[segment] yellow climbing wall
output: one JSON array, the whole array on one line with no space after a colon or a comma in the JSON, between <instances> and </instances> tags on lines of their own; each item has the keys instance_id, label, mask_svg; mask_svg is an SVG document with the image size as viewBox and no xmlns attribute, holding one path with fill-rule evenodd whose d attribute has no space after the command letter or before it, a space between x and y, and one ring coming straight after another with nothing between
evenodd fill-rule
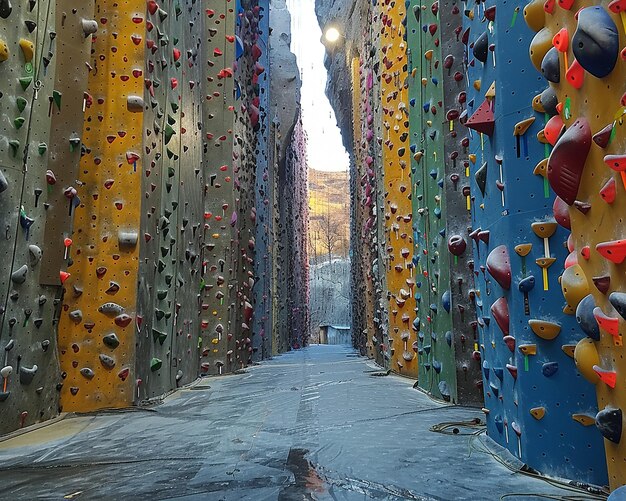
<instances>
[{"instance_id":1,"label":"yellow climbing wall","mask_svg":"<svg viewBox=\"0 0 626 501\"><path fill-rule=\"evenodd\" d=\"M626 68L624 61L617 58L617 52L626 46L626 15L612 12L610 7L617 2L576 0L570 9L541 1L528 2L525 13L527 22L537 33L531 48L531 56L539 71L541 62L548 61L547 50L562 48L558 52L560 81L550 83L562 107L555 119L562 120L567 130L573 129L576 121L583 119L588 122L590 130L589 140L591 144L574 204L568 210L572 233L570 244L572 262L560 279L568 306L566 313L572 314L586 295L591 294L598 313L619 322L619 331L615 337L600 327L599 341L595 342L588 338L580 342L576 352L576 361L581 373L596 385L600 415L604 409L626 411L626 361L621 343L625 321L612 306L609 298L613 292L623 292L626 288L626 277L624 265L605 258L595 247L600 243L624 238L624 220L626 212L626 184L619 173L610 169L604 161L606 155L624 155L626 148L626 136L624 99ZM598 34L604 27L619 34L619 45L614 52L617 66L605 76L599 78L586 71L589 66L582 71L575 72L577 61L574 49L573 38L579 27L578 11L595 6L600 19L611 19L613 23L593 23L593 33ZM611 488L626 484L626 437L620 420L621 441L604 440ZM612 137L603 145L591 140L591 135L595 135L609 125L613 127ZM616 189L614 199L600 192L608 183ZM593 368L594 363L607 378L605 383ZM606 40L600 40L600 46L607 50ZM576 83L575 75L582 76L582 83ZM565 38L569 38L569 44L562 44ZM617 379L611 383L611 376Z\"/></svg>"},{"instance_id":2,"label":"yellow climbing wall","mask_svg":"<svg viewBox=\"0 0 626 501\"><path fill-rule=\"evenodd\" d=\"M94 36L88 90L90 98L86 100L82 141L86 149L81 161L78 183L74 186L81 203L76 208L71 250L73 264L67 269L72 275L65 283L65 293L59 325L59 344L61 367L65 377L61 398L63 411L92 411L99 408L122 407L132 404L135 390L134 368L136 287L138 267L138 234L141 200L140 185L143 124L142 115L129 110L129 97L143 96L144 45L135 41L142 38L146 28L144 17L145 2L138 0L97 0L94 14L100 28ZM111 334L115 335L120 344L114 347Z\"/></svg>"},{"instance_id":3,"label":"yellow climbing wall","mask_svg":"<svg viewBox=\"0 0 626 501\"><path fill-rule=\"evenodd\" d=\"M417 377L417 358L411 346L416 339L412 327L415 314L413 255L414 248L412 224L411 181L409 139L409 132L406 43L404 39L405 6L403 2L386 1L381 4L379 13L382 30L380 45L381 55L381 93L383 116L382 160L384 175L387 262L386 267L388 295L389 340L391 353L391 369L403 374Z\"/></svg>"}]
</instances>

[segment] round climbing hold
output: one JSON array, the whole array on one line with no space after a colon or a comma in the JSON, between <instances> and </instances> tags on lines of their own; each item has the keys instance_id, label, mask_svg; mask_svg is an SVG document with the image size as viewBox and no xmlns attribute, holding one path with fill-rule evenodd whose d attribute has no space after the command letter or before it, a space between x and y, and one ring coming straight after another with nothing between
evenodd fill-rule
<instances>
[{"instance_id":1,"label":"round climbing hold","mask_svg":"<svg viewBox=\"0 0 626 501\"><path fill-rule=\"evenodd\" d=\"M582 67L597 78L603 78L609 75L615 67L620 52L618 30L609 13L602 6L586 7L578 12L578 26L571 43L574 55Z\"/></svg>"}]
</instances>

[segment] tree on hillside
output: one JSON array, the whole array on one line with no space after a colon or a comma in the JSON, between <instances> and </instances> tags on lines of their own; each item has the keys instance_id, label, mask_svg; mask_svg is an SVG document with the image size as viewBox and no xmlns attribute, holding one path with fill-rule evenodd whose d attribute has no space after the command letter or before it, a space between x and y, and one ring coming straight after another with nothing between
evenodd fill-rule
<instances>
[{"instance_id":1,"label":"tree on hillside","mask_svg":"<svg viewBox=\"0 0 626 501\"><path fill-rule=\"evenodd\" d=\"M345 252L346 248L342 222L339 220L339 216L334 217L328 213L320 216L316 223L317 230L318 230L322 248L327 252L328 260L331 263L333 255L339 255L345 258Z\"/></svg>"}]
</instances>

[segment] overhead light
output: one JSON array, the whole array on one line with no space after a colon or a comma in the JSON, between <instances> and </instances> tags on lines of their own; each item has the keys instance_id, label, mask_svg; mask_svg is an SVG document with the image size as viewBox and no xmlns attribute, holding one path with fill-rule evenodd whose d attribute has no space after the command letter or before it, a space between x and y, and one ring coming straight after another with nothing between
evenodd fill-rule
<instances>
[{"instance_id":1,"label":"overhead light","mask_svg":"<svg viewBox=\"0 0 626 501\"><path fill-rule=\"evenodd\" d=\"M334 27L331 27L326 30L324 37L325 36L326 41L330 43L334 43L338 41L341 36L342 36L338 29Z\"/></svg>"}]
</instances>

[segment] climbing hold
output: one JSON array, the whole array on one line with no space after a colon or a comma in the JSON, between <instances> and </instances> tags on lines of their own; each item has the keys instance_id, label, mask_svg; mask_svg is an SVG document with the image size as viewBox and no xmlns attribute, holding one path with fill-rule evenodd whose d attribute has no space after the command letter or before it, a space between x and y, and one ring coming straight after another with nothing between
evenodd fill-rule
<instances>
[{"instance_id":1,"label":"climbing hold","mask_svg":"<svg viewBox=\"0 0 626 501\"><path fill-rule=\"evenodd\" d=\"M25 39L20 39L19 44L23 54L25 62L28 63L32 62L34 55L35 48L33 42Z\"/></svg>"},{"instance_id":2,"label":"climbing hold","mask_svg":"<svg viewBox=\"0 0 626 501\"><path fill-rule=\"evenodd\" d=\"M548 179L556 194L571 206L576 199L585 164L591 147L591 131L588 121L584 118L579 118L560 138L553 149L548 162Z\"/></svg>"},{"instance_id":3,"label":"climbing hold","mask_svg":"<svg viewBox=\"0 0 626 501\"><path fill-rule=\"evenodd\" d=\"M87 379L93 379L93 378L95 375L94 371L90 368L83 368L80 370L80 374Z\"/></svg>"},{"instance_id":4,"label":"climbing hold","mask_svg":"<svg viewBox=\"0 0 626 501\"><path fill-rule=\"evenodd\" d=\"M491 252L487 258L486 265L487 269L492 277L493 277L504 290L509 290L511 285L511 268L509 254L506 245L502 245L497 247Z\"/></svg>"},{"instance_id":5,"label":"climbing hold","mask_svg":"<svg viewBox=\"0 0 626 501\"><path fill-rule=\"evenodd\" d=\"M162 360L161 360L157 358L152 358L150 364L150 368L152 372L154 372L160 369L162 365Z\"/></svg>"},{"instance_id":6,"label":"climbing hold","mask_svg":"<svg viewBox=\"0 0 626 501\"><path fill-rule=\"evenodd\" d=\"M476 59L482 63L486 63L488 56L489 50L489 46L488 31L484 31L478 38L474 43L473 50L473 54Z\"/></svg>"},{"instance_id":7,"label":"climbing hold","mask_svg":"<svg viewBox=\"0 0 626 501\"><path fill-rule=\"evenodd\" d=\"M577 368L583 377L591 383L596 384L601 380L593 368L600 363L598 351L595 344L591 338L584 338L577 343L574 352L574 360Z\"/></svg>"},{"instance_id":8,"label":"climbing hold","mask_svg":"<svg viewBox=\"0 0 626 501\"><path fill-rule=\"evenodd\" d=\"M556 338L559 334L561 330L561 326L559 324L552 322L534 319L528 321L530 328L537 336L543 339L548 340L552 340Z\"/></svg>"},{"instance_id":9,"label":"climbing hold","mask_svg":"<svg viewBox=\"0 0 626 501\"><path fill-rule=\"evenodd\" d=\"M487 168L488 164L485 162L475 173L474 175L477 185L479 188L483 197L485 196L487 176Z\"/></svg>"},{"instance_id":10,"label":"climbing hold","mask_svg":"<svg viewBox=\"0 0 626 501\"><path fill-rule=\"evenodd\" d=\"M20 268L12 273L11 278L12 282L16 284L21 284L25 282L28 271L28 266L23 264Z\"/></svg>"},{"instance_id":11,"label":"climbing hold","mask_svg":"<svg viewBox=\"0 0 626 501\"><path fill-rule=\"evenodd\" d=\"M590 287L587 279L581 266L577 264L564 270L564 271L561 277L561 288L566 301L569 306L575 310L582 299L590 293Z\"/></svg>"},{"instance_id":12,"label":"climbing hold","mask_svg":"<svg viewBox=\"0 0 626 501\"><path fill-rule=\"evenodd\" d=\"M608 440L614 443L619 444L621 440L622 432L622 413L621 409L606 407L606 408L598 412L595 419L597 427L602 435Z\"/></svg>"},{"instance_id":13,"label":"climbing hold","mask_svg":"<svg viewBox=\"0 0 626 501\"><path fill-rule=\"evenodd\" d=\"M111 357L107 355L103 354L100 354L99 357L100 361L104 368L109 369L113 369L115 366L115 360Z\"/></svg>"},{"instance_id":14,"label":"climbing hold","mask_svg":"<svg viewBox=\"0 0 626 501\"><path fill-rule=\"evenodd\" d=\"M572 419L584 426L590 426L594 424L595 424L595 416L591 416L586 414L576 413L578 414L572 414Z\"/></svg>"},{"instance_id":15,"label":"climbing hold","mask_svg":"<svg viewBox=\"0 0 626 501\"><path fill-rule=\"evenodd\" d=\"M508 303L505 297L501 297L493 303L490 309L492 315L496 321L497 324L503 333L503 336L509 336L509 331L510 319L509 312Z\"/></svg>"},{"instance_id":16,"label":"climbing hold","mask_svg":"<svg viewBox=\"0 0 626 501\"><path fill-rule=\"evenodd\" d=\"M456 234L458 235L453 235L449 238L448 243L448 248L451 254L455 256L461 256L466 251L467 244L463 236Z\"/></svg>"},{"instance_id":17,"label":"climbing hold","mask_svg":"<svg viewBox=\"0 0 626 501\"><path fill-rule=\"evenodd\" d=\"M492 136L495 128L495 118L491 103L487 100L485 100L464 125L469 128L475 130L480 133L485 134L488 136Z\"/></svg>"},{"instance_id":18,"label":"climbing hold","mask_svg":"<svg viewBox=\"0 0 626 501\"><path fill-rule=\"evenodd\" d=\"M545 415L546 411L545 407L534 407L536 408L531 408L529 412L530 412L531 416L537 420L542 420Z\"/></svg>"},{"instance_id":19,"label":"climbing hold","mask_svg":"<svg viewBox=\"0 0 626 501\"><path fill-rule=\"evenodd\" d=\"M615 67L619 54L619 37L617 28L610 15L600 6L582 8L578 13L578 26L572 40L572 49L576 59L586 71L598 78L603 78L610 74Z\"/></svg>"},{"instance_id":20,"label":"climbing hold","mask_svg":"<svg viewBox=\"0 0 626 501\"><path fill-rule=\"evenodd\" d=\"M558 372L559 367L558 362L547 362L542 365L542 374L546 377L551 377Z\"/></svg>"},{"instance_id":21,"label":"climbing hold","mask_svg":"<svg viewBox=\"0 0 626 501\"><path fill-rule=\"evenodd\" d=\"M580 301L576 309L576 320L582 330L588 337L596 341L600 341L600 332L598 324L593 313L596 306L593 295L589 294ZM613 293L610 297L614 294L618 293Z\"/></svg>"},{"instance_id":22,"label":"climbing hold","mask_svg":"<svg viewBox=\"0 0 626 501\"><path fill-rule=\"evenodd\" d=\"M596 245L596 249L603 257L612 262L616 264L621 264L626 258L626 239L624 240L620 240L604 242L600 243Z\"/></svg>"},{"instance_id":23,"label":"climbing hold","mask_svg":"<svg viewBox=\"0 0 626 501\"><path fill-rule=\"evenodd\" d=\"M545 55L541 63L541 71L544 77L547 80L552 83L557 84L560 82L560 66L559 53L556 48L552 47Z\"/></svg>"},{"instance_id":24,"label":"climbing hold","mask_svg":"<svg viewBox=\"0 0 626 501\"><path fill-rule=\"evenodd\" d=\"M20 383L24 385L30 385L37 372L39 366L34 365L30 368L24 366L20 366L19 369Z\"/></svg>"}]
</instances>

